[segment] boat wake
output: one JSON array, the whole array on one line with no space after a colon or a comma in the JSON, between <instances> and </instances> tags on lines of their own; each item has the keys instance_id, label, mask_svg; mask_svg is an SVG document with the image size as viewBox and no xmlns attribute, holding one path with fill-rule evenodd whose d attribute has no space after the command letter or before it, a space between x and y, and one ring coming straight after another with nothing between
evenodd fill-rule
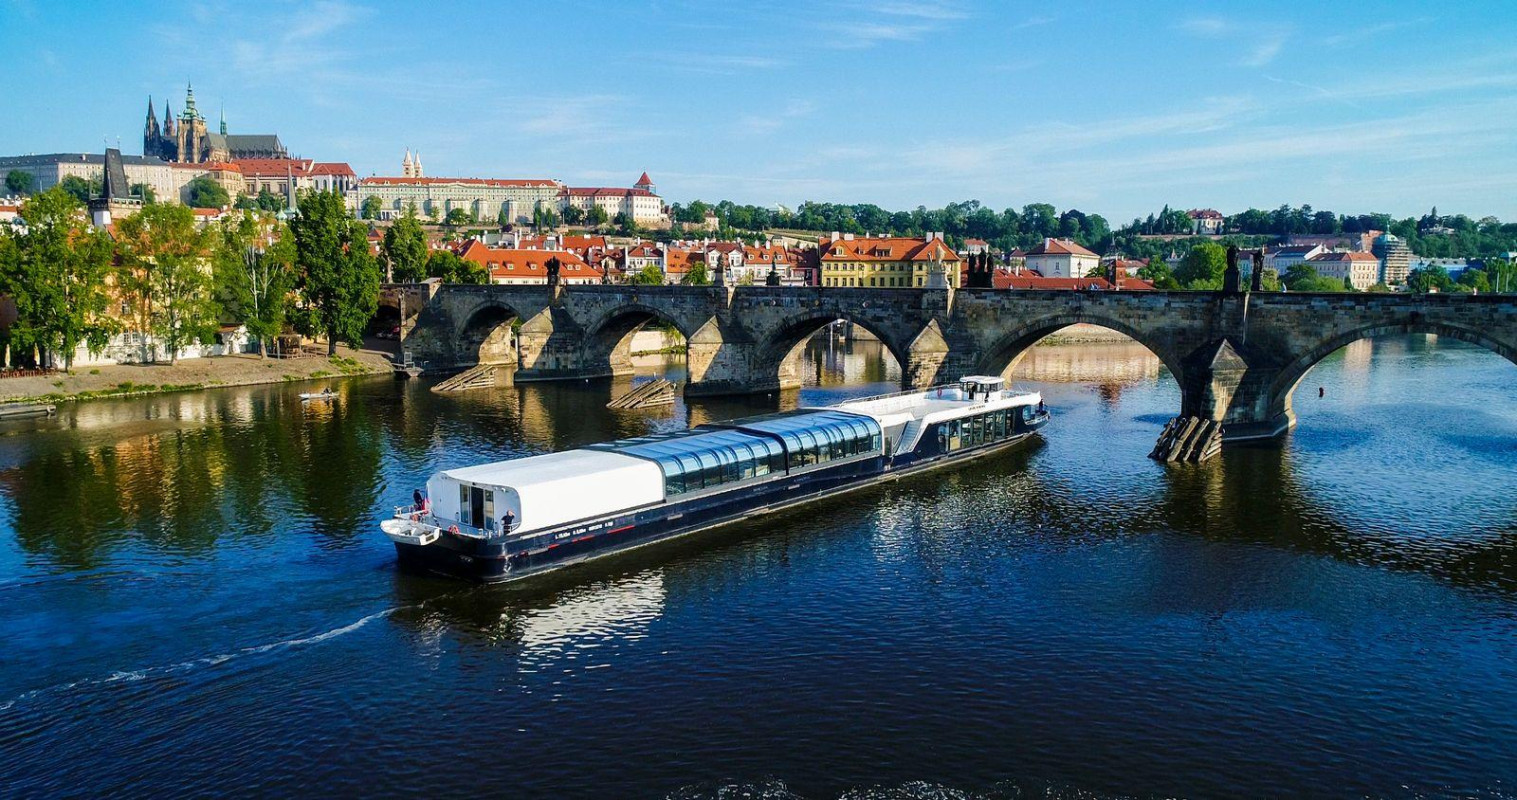
<instances>
[{"instance_id":1,"label":"boat wake","mask_svg":"<svg viewBox=\"0 0 1517 800\"><path fill-rule=\"evenodd\" d=\"M421 603L387 609L367 615L351 623L316 634L245 647L234 651L194 659L164 666L114 672L102 678L87 678L32 690L0 703L0 712L4 712L19 704L27 703L38 699L79 689L119 683L133 683L153 678L181 675L205 668L218 666L239 658L282 650L299 648L322 643L356 632L371 623L401 611L419 607Z\"/></svg>"}]
</instances>

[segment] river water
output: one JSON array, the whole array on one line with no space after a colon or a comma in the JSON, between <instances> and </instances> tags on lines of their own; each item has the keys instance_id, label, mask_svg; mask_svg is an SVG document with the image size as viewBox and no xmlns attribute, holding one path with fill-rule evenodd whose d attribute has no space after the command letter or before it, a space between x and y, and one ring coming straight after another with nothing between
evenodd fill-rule
<instances>
[{"instance_id":1,"label":"river water","mask_svg":"<svg viewBox=\"0 0 1517 800\"><path fill-rule=\"evenodd\" d=\"M418 383L349 379L333 407L302 407L295 386L251 387L66 406L57 420L0 424L0 797L194 794L545 797L1511 796L1517 767L1517 366L1465 345L1412 336L1360 342L1332 356L1302 382L1298 428L1281 443L1235 450L1202 467L1164 467L1144 457L1179 400L1173 380L1134 345L1075 345L1042 349L1019 366L1057 414L1042 436L1017 452L513 586L488 588L398 573L376 523L436 469L884 390L899 373L874 345L812 345L800 395L697 403L648 412L607 412L611 383L541 384L439 397Z\"/></svg>"}]
</instances>

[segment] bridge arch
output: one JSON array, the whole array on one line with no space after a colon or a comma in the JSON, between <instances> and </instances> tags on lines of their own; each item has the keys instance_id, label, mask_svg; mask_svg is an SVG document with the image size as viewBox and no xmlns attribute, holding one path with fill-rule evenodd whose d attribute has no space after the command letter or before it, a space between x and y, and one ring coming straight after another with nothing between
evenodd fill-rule
<instances>
[{"instance_id":1,"label":"bridge arch","mask_svg":"<svg viewBox=\"0 0 1517 800\"><path fill-rule=\"evenodd\" d=\"M1000 335L982 350L974 366L977 373L1001 375L1013 370L1017 364L1037 342L1058 331L1076 324L1089 324L1109 329L1133 339L1156 356L1178 382L1184 385L1182 355L1165 346L1155 337L1133 325L1112 317L1081 312L1071 312L1040 317L1022 324Z\"/></svg>"},{"instance_id":2,"label":"bridge arch","mask_svg":"<svg viewBox=\"0 0 1517 800\"><path fill-rule=\"evenodd\" d=\"M475 305L467 314L461 315L461 321L454 333L456 360L459 365L486 364L506 364L515 365L517 361L516 338L512 327L526 318L509 304L492 299Z\"/></svg>"},{"instance_id":3,"label":"bridge arch","mask_svg":"<svg viewBox=\"0 0 1517 800\"><path fill-rule=\"evenodd\" d=\"M1431 334L1481 346L1517 365L1517 343L1504 342L1481 330L1440 322L1417 319L1388 324L1372 324L1336 333L1298 355L1279 371L1270 388L1270 408L1272 417L1293 421L1292 399L1295 390L1308 373L1326 357L1357 341L1388 335Z\"/></svg>"},{"instance_id":4,"label":"bridge arch","mask_svg":"<svg viewBox=\"0 0 1517 800\"><path fill-rule=\"evenodd\" d=\"M653 306L641 303L629 303L610 310L586 328L581 354L581 362L585 369L598 374L622 375L632 372L631 348L634 335L651 323L659 322L668 325L678 332L684 343L688 343L691 333L676 318Z\"/></svg>"},{"instance_id":5,"label":"bridge arch","mask_svg":"<svg viewBox=\"0 0 1517 800\"><path fill-rule=\"evenodd\" d=\"M780 388L798 388L802 383L800 365L807 341L830 324L841 319L869 332L881 341L886 351L892 356L903 373L908 365L909 343L894 340L890 331L849 310L836 308L812 309L789 317L769 330L759 343L755 353L754 375L761 380L777 375Z\"/></svg>"}]
</instances>

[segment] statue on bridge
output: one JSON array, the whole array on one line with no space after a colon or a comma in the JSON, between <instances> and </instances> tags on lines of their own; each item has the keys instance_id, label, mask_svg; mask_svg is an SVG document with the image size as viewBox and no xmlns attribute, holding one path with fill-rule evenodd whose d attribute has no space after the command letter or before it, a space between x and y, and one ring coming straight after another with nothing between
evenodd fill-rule
<instances>
[{"instance_id":1,"label":"statue on bridge","mask_svg":"<svg viewBox=\"0 0 1517 800\"><path fill-rule=\"evenodd\" d=\"M557 257L551 257L545 264L547 285L551 291L558 287L560 280L560 275L561 263Z\"/></svg>"},{"instance_id":2,"label":"statue on bridge","mask_svg":"<svg viewBox=\"0 0 1517 800\"><path fill-rule=\"evenodd\" d=\"M1238 264L1239 248L1234 244L1229 244L1226 251L1227 265L1224 273L1222 290L1224 294L1241 294L1241 275Z\"/></svg>"}]
</instances>

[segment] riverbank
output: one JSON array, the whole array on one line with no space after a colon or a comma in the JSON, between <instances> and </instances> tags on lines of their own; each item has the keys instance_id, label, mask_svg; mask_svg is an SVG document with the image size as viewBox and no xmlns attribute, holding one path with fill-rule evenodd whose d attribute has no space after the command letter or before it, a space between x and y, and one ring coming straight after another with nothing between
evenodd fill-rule
<instances>
[{"instance_id":1,"label":"riverbank","mask_svg":"<svg viewBox=\"0 0 1517 800\"><path fill-rule=\"evenodd\" d=\"M388 355L377 351L341 348L337 357L318 356L287 359L262 358L249 354L190 359L171 366L167 363L108 365L76 369L71 373L0 379L0 402L29 401L64 402L194 390L209 388L325 379L340 376L390 373L393 369Z\"/></svg>"}]
</instances>

